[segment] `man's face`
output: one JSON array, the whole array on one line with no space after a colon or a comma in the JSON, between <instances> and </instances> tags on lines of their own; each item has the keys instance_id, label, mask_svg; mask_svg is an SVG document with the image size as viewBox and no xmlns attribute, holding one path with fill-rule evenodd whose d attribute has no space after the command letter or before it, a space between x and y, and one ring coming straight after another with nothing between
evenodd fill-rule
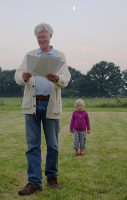
<instances>
[{"instance_id":1,"label":"man's face","mask_svg":"<svg viewBox=\"0 0 127 200\"><path fill-rule=\"evenodd\" d=\"M50 39L51 38L47 31L44 30L44 31L38 33L37 38L37 40L41 50L44 50L48 48L49 47Z\"/></svg>"}]
</instances>

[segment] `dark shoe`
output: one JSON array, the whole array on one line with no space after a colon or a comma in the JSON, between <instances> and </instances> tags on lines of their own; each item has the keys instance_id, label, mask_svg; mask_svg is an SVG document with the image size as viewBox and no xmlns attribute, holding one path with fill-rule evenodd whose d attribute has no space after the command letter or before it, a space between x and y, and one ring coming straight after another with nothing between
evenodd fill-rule
<instances>
[{"instance_id":1,"label":"dark shoe","mask_svg":"<svg viewBox=\"0 0 127 200\"><path fill-rule=\"evenodd\" d=\"M58 182L56 177L54 178L53 178L47 181L48 185L52 186L56 188L61 189L62 187Z\"/></svg>"},{"instance_id":2,"label":"dark shoe","mask_svg":"<svg viewBox=\"0 0 127 200\"><path fill-rule=\"evenodd\" d=\"M24 195L29 195L35 193L37 191L42 191L42 187L41 187L30 182L25 186L25 187L20 190L19 190L18 194L23 196Z\"/></svg>"},{"instance_id":3,"label":"dark shoe","mask_svg":"<svg viewBox=\"0 0 127 200\"><path fill-rule=\"evenodd\" d=\"M74 155L76 158L78 156L78 152L75 152Z\"/></svg>"},{"instance_id":4,"label":"dark shoe","mask_svg":"<svg viewBox=\"0 0 127 200\"><path fill-rule=\"evenodd\" d=\"M84 152L80 152L79 156L80 154L83 158L84 155Z\"/></svg>"}]
</instances>

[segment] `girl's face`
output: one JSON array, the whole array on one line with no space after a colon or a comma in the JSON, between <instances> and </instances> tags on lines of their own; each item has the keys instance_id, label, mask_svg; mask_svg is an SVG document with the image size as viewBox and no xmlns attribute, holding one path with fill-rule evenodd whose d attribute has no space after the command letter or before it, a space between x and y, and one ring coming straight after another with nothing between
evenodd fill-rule
<instances>
[{"instance_id":1,"label":"girl's face","mask_svg":"<svg viewBox=\"0 0 127 200\"><path fill-rule=\"evenodd\" d=\"M84 105L83 104L79 102L79 103L76 104L76 107L78 111L82 111L84 109Z\"/></svg>"}]
</instances>

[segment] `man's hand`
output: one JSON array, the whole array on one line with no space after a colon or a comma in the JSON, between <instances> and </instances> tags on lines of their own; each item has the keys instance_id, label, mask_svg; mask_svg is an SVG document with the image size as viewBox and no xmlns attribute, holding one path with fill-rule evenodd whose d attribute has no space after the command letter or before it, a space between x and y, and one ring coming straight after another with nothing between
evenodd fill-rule
<instances>
[{"instance_id":1,"label":"man's hand","mask_svg":"<svg viewBox=\"0 0 127 200\"><path fill-rule=\"evenodd\" d=\"M87 134L90 134L90 130L87 130Z\"/></svg>"},{"instance_id":2,"label":"man's hand","mask_svg":"<svg viewBox=\"0 0 127 200\"><path fill-rule=\"evenodd\" d=\"M26 72L25 71L22 75L23 78L26 83L32 76L30 73Z\"/></svg>"},{"instance_id":3,"label":"man's hand","mask_svg":"<svg viewBox=\"0 0 127 200\"><path fill-rule=\"evenodd\" d=\"M59 76L55 74L47 74L46 77L49 81L56 82L59 80Z\"/></svg>"}]
</instances>

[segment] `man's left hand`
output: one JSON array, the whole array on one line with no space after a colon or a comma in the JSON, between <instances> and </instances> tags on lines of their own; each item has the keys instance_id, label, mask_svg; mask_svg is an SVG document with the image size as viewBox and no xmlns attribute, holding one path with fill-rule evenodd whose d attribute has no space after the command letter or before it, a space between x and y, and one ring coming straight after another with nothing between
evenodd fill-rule
<instances>
[{"instance_id":1,"label":"man's left hand","mask_svg":"<svg viewBox=\"0 0 127 200\"><path fill-rule=\"evenodd\" d=\"M49 81L56 82L58 81L59 77L58 75L54 74L47 74L46 77Z\"/></svg>"}]
</instances>

